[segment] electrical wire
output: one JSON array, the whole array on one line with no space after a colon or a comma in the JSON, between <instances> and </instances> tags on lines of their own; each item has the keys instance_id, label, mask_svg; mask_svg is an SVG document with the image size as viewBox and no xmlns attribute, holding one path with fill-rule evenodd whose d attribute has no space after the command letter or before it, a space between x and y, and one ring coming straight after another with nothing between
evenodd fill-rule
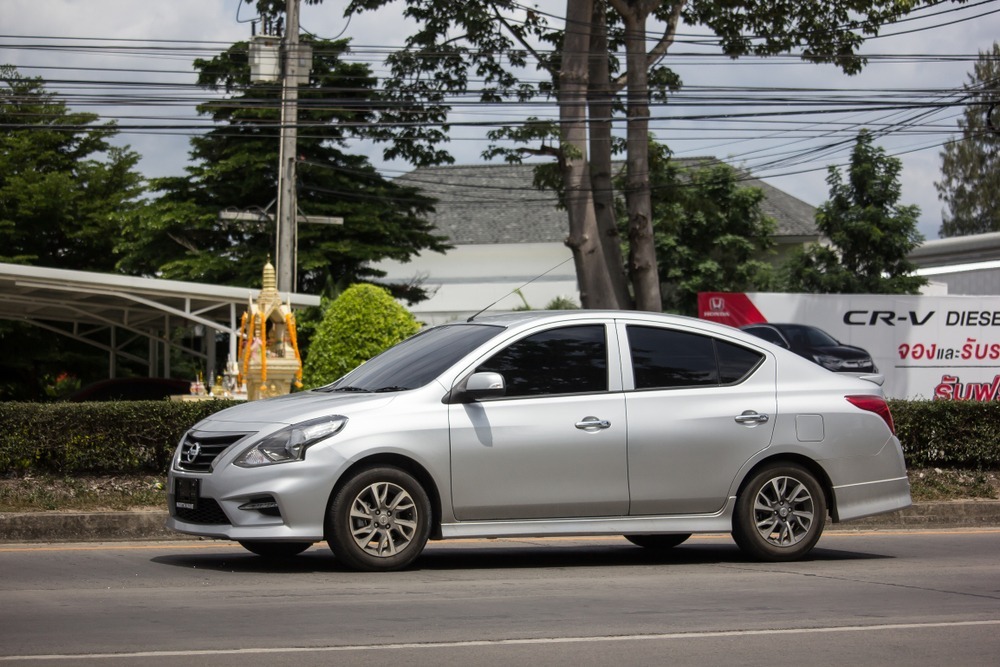
<instances>
[{"instance_id":1,"label":"electrical wire","mask_svg":"<svg viewBox=\"0 0 1000 667\"><path fill-rule=\"evenodd\" d=\"M691 85L670 96L668 104L651 107L651 130L670 132L670 143L698 141L703 152L705 139L718 142L711 147L730 151L727 161L744 165L759 177L773 177L827 169L821 162L844 157L860 128L869 128L877 138L900 140L908 136L920 142L892 149L896 155L938 148L953 140L956 129L954 122L973 101L965 88L902 88L893 90L858 87L830 87ZM232 45L224 41L146 40L0 35L0 51L42 55L55 53L72 66L22 62L17 70L57 73L44 84L74 110L94 109L102 122L115 122L114 131L127 137L147 135L201 136L209 129L224 136L239 134L216 124L210 115L192 116L190 109L207 105L216 111L275 108L279 101L266 97L232 100L222 91L208 91L191 81L190 62L195 58L212 58ZM486 80L471 78L468 92L439 100L453 110L447 125L453 143L485 142L480 131L521 126L528 116L555 123L559 116L552 99L540 94L524 100L485 104L478 99ZM939 28L988 16L1000 10L984 7L997 0L988 0L942 9L943 3L933 3L890 25L933 23L877 36L883 38ZM718 53L688 51L669 55L675 68L736 67L814 67L795 54L733 61ZM300 100L302 111L350 113L366 111L369 101L345 98L384 94L386 90L342 87L309 91L327 98ZM871 68L912 64L929 65L978 62L980 54L862 53ZM371 43L333 52L349 62L370 63L376 76L389 74L380 61L396 47ZM406 121L407 102L381 103L401 119L393 126L418 129L439 126L420 119ZM0 129L31 132L38 115L21 117L32 122L19 123L17 114L6 114ZM718 43L693 33L680 35L680 44L717 47ZM368 122L347 121L336 124L347 142L351 132L367 129ZM278 132L278 122L261 120L240 124L245 129ZM328 134L316 134L307 122L298 123L303 140L329 138ZM93 59L127 59L131 67L84 62ZM71 124L59 129L70 132L97 128ZM535 85L547 79L526 77L523 81ZM619 118L613 122L620 131L624 121ZM494 143L514 148L514 144L498 140Z\"/></svg>"}]
</instances>

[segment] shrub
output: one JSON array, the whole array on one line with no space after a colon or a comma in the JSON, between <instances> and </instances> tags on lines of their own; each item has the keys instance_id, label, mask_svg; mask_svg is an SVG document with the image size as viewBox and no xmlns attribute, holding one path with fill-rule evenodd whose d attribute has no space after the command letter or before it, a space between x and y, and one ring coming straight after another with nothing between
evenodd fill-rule
<instances>
[{"instance_id":1,"label":"shrub","mask_svg":"<svg viewBox=\"0 0 1000 667\"><path fill-rule=\"evenodd\" d=\"M85 474L120 475L165 474L173 452L184 432L200 420L217 411L235 404L231 401L218 400L187 403L152 401L94 403L34 403L0 402L0 474ZM931 467L1000 470L1000 402L981 403L961 401L909 401L893 400L890 404L909 468Z\"/></svg>"},{"instance_id":2,"label":"shrub","mask_svg":"<svg viewBox=\"0 0 1000 667\"><path fill-rule=\"evenodd\" d=\"M186 403L163 401L140 401L93 403L30 403L8 402L0 403L0 473L39 473L162 474L166 472L174 449L185 431L198 421L235 402L218 400Z\"/></svg>"},{"instance_id":3,"label":"shrub","mask_svg":"<svg viewBox=\"0 0 1000 667\"><path fill-rule=\"evenodd\" d=\"M1000 402L946 401L914 401L892 400L890 405L908 467L964 467L984 469L1000 469Z\"/></svg>"},{"instance_id":4,"label":"shrub","mask_svg":"<svg viewBox=\"0 0 1000 667\"><path fill-rule=\"evenodd\" d=\"M329 306L313 337L303 370L303 382L306 387L315 387L334 381L362 363L417 332L420 326L410 313L393 299L386 289L367 284L357 284L348 288Z\"/></svg>"}]
</instances>

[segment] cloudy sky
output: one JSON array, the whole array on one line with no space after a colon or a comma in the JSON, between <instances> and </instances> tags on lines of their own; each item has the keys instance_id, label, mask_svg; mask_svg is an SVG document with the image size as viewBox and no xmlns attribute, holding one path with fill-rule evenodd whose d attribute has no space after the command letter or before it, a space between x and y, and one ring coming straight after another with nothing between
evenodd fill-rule
<instances>
[{"instance_id":1,"label":"cloudy sky","mask_svg":"<svg viewBox=\"0 0 1000 667\"><path fill-rule=\"evenodd\" d=\"M940 146L955 137L961 90L979 52L990 48L1000 32L1000 0L971 0L963 5L943 3L917 13L911 21L887 27L864 47L871 61L863 73L849 78L834 67L804 64L793 58L733 61L722 58L691 29L685 27L667 62L681 75L686 87L668 106L652 109L654 134L680 157L714 156L748 168L758 176L815 206L828 198L827 166L846 164L855 132L865 126L877 133L879 145L903 160L903 203L921 206L920 232L936 239L942 211L933 183L940 178ZM23 75L43 77L54 92L65 93L72 106L116 119L123 130L120 140L144 156L140 167L146 176L179 175L186 164L190 131L169 131L167 125L189 123L194 116L195 92L177 93L194 81L192 59L213 56L233 42L249 38L254 11L237 0L0 0L0 64L14 64ZM342 16L346 0L326 0L321 6L303 6L302 29L324 38L349 37L359 57L380 73L386 48L400 44L409 31L396 6L346 21ZM460 164L479 163L486 144L479 129L455 128L449 148ZM358 146L389 178L409 170L408 164L384 162L378 146ZM479 110L476 118L515 122L525 116L523 110ZM525 4L562 17L566 0L525 0Z\"/></svg>"}]
</instances>

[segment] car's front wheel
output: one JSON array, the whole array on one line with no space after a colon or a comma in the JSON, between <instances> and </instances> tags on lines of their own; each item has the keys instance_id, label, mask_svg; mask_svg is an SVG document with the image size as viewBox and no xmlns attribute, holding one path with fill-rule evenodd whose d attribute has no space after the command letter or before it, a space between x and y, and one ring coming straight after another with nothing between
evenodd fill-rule
<instances>
[{"instance_id":1,"label":"car's front wheel","mask_svg":"<svg viewBox=\"0 0 1000 667\"><path fill-rule=\"evenodd\" d=\"M737 500L733 522L733 537L738 545L747 555L759 560L776 562L796 560L802 557L812 549L822 533L826 519L826 500L821 485L809 471L797 464L780 464L766 467L755 474L744 487Z\"/></svg>"},{"instance_id":2,"label":"car's front wheel","mask_svg":"<svg viewBox=\"0 0 1000 667\"><path fill-rule=\"evenodd\" d=\"M257 541L239 541L240 545L249 551L257 555L267 558L287 558L296 556L309 548L313 544L310 542L279 542Z\"/></svg>"},{"instance_id":3,"label":"car's front wheel","mask_svg":"<svg viewBox=\"0 0 1000 667\"><path fill-rule=\"evenodd\" d=\"M369 571L389 571L404 568L420 555L430 534L432 517L429 499L419 482L404 470L389 466L380 466L362 470L352 477L335 492L329 507L326 530L327 540L336 558L353 569Z\"/></svg>"}]
</instances>

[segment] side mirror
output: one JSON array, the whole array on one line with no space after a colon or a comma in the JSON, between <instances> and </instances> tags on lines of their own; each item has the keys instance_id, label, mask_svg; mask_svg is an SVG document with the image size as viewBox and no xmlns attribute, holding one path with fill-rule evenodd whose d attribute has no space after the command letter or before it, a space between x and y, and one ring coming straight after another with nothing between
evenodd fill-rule
<instances>
[{"instance_id":1,"label":"side mirror","mask_svg":"<svg viewBox=\"0 0 1000 667\"><path fill-rule=\"evenodd\" d=\"M501 374L493 372L478 372L470 376L466 382L463 394L467 397L476 400L484 398L501 397L505 395L506 389L504 378Z\"/></svg>"}]
</instances>

